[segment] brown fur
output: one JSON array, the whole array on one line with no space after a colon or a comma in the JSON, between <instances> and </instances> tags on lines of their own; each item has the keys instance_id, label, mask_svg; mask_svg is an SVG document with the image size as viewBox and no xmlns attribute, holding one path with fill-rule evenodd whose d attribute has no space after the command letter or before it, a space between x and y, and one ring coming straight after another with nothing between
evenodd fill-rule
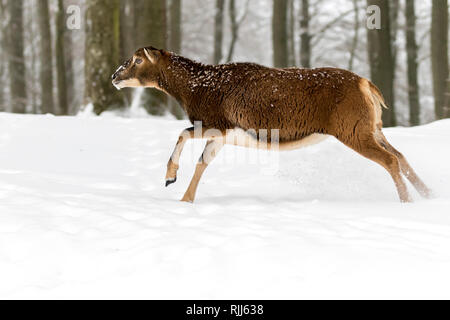
<instances>
[{"instance_id":1,"label":"brown fur","mask_svg":"<svg viewBox=\"0 0 450 320\"><path fill-rule=\"evenodd\" d=\"M204 65L166 51L149 47L138 50L132 58L113 77L115 86L124 87L131 78L145 87L156 87L177 99L183 107L191 122L201 121L205 130L214 128L224 135L226 131L238 128L245 130L253 129L257 132L262 129L269 130L268 139L270 144L270 130L279 129L280 146L294 146L303 140L318 134L333 136L362 155L382 165L391 175L397 187L401 201L412 201L400 173L404 173L423 196L429 195L429 190L417 176L402 155L388 143L381 131L382 125L381 117L382 109L386 104L379 89L368 80L348 71L334 68L304 69L274 69L250 63L235 63L223 65ZM193 138L192 128L182 134L169 163L166 179L168 184L175 182L179 156L186 141ZM199 179L207 165L202 157L190 186L183 200L193 202ZM217 154L223 144L213 142L216 137L202 137L209 139L205 152L214 147L213 155ZM140 58L143 62L138 65L132 62Z\"/></svg>"}]
</instances>

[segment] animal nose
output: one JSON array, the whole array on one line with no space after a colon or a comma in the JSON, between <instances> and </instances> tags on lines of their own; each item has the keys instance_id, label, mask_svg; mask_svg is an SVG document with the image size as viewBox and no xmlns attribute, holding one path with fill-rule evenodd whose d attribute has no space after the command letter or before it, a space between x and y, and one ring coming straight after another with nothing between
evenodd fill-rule
<instances>
[{"instance_id":1,"label":"animal nose","mask_svg":"<svg viewBox=\"0 0 450 320\"><path fill-rule=\"evenodd\" d=\"M118 76L121 71L124 70L123 64L122 66L120 66L112 76L112 79L115 80Z\"/></svg>"}]
</instances>

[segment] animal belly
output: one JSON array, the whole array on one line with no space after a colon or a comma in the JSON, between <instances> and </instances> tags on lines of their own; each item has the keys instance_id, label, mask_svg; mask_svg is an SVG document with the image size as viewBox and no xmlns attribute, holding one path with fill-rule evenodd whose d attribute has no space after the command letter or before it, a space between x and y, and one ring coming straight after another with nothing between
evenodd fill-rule
<instances>
[{"instance_id":1,"label":"animal belly","mask_svg":"<svg viewBox=\"0 0 450 320\"><path fill-rule=\"evenodd\" d=\"M283 142L277 143L275 137L272 137L272 142L269 142L265 139L258 139L254 133L255 132L248 132L239 128L231 130L227 130L226 135L221 139L225 139L224 143L230 145L239 146L248 148L263 149L268 149L276 151L288 151L298 149L317 144L323 141L328 138L328 135L318 134L313 134L307 137L300 140L287 142Z\"/></svg>"},{"instance_id":2,"label":"animal belly","mask_svg":"<svg viewBox=\"0 0 450 320\"><path fill-rule=\"evenodd\" d=\"M307 147L310 146L320 143L327 139L329 137L328 135L320 134L313 134L309 136L300 140L296 141L282 143L281 142L279 147L280 151L287 151L294 150Z\"/></svg>"}]
</instances>

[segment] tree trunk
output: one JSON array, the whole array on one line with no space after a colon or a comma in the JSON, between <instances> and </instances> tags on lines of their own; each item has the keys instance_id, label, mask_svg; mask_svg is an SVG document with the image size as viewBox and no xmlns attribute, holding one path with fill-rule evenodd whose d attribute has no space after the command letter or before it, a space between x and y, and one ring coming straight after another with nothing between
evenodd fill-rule
<instances>
[{"instance_id":1,"label":"tree trunk","mask_svg":"<svg viewBox=\"0 0 450 320\"><path fill-rule=\"evenodd\" d=\"M288 5L288 10L289 14L288 25L288 65L291 66L295 66L296 64L295 43L295 22L294 1L296 0L289 0Z\"/></svg>"},{"instance_id":2,"label":"tree trunk","mask_svg":"<svg viewBox=\"0 0 450 320\"><path fill-rule=\"evenodd\" d=\"M224 5L225 0L216 0L215 26L214 45L214 59L213 63L218 65L221 61L223 56L222 50L223 38L223 27Z\"/></svg>"},{"instance_id":3,"label":"tree trunk","mask_svg":"<svg viewBox=\"0 0 450 320\"><path fill-rule=\"evenodd\" d=\"M397 39L399 27L399 22L400 4L400 0L391 0L389 1L390 7L390 13L391 33L392 53L394 66L396 66L398 48L397 47ZM395 76L395 70L394 72L394 78ZM405 0L408 1L410 0Z\"/></svg>"},{"instance_id":4,"label":"tree trunk","mask_svg":"<svg viewBox=\"0 0 450 320\"><path fill-rule=\"evenodd\" d=\"M120 44L120 60L125 61L130 58L137 48L135 43L136 38L135 19L135 1L131 1L121 0L120 3L121 7L120 10L120 35L121 39Z\"/></svg>"},{"instance_id":5,"label":"tree trunk","mask_svg":"<svg viewBox=\"0 0 450 320\"><path fill-rule=\"evenodd\" d=\"M170 42L169 49L174 52L180 54L181 52L182 37L181 22L181 0L171 0L170 15Z\"/></svg>"},{"instance_id":6,"label":"tree trunk","mask_svg":"<svg viewBox=\"0 0 450 320\"><path fill-rule=\"evenodd\" d=\"M41 96L41 101L40 110L43 114L50 113L55 113L53 94L53 84L52 61L52 46L50 26L49 7L48 0L38 0L37 6L38 10L38 18L40 34L40 74Z\"/></svg>"},{"instance_id":7,"label":"tree trunk","mask_svg":"<svg viewBox=\"0 0 450 320\"><path fill-rule=\"evenodd\" d=\"M226 60L227 63L231 62L233 55L238 36L238 28L239 28L236 15L236 9L235 0L229 0L229 15L230 19L231 37L230 45L228 53Z\"/></svg>"},{"instance_id":8,"label":"tree trunk","mask_svg":"<svg viewBox=\"0 0 450 320\"><path fill-rule=\"evenodd\" d=\"M8 35L7 49L8 59L8 69L10 80L11 109L13 113L26 113L27 96L26 92L25 69L24 46L23 17L23 0L8 0L7 2L9 14Z\"/></svg>"},{"instance_id":9,"label":"tree trunk","mask_svg":"<svg viewBox=\"0 0 450 320\"><path fill-rule=\"evenodd\" d=\"M448 78L447 83L446 99L445 108L445 112L446 118L450 118L450 78Z\"/></svg>"},{"instance_id":10,"label":"tree trunk","mask_svg":"<svg viewBox=\"0 0 450 320\"><path fill-rule=\"evenodd\" d=\"M75 95L75 80L73 60L74 60L73 53L73 41L72 36L74 32L72 31L70 32L64 32L64 45L65 65L66 85L67 91L68 113L69 115L75 114L78 110L79 106L82 102L80 98ZM64 7L64 11L66 11L66 4L64 0L63 1Z\"/></svg>"},{"instance_id":11,"label":"tree trunk","mask_svg":"<svg viewBox=\"0 0 450 320\"><path fill-rule=\"evenodd\" d=\"M120 61L123 62L129 59L133 55L137 48L136 45L136 34L135 19L136 15L135 6L135 1L120 0L120 5ZM127 105L130 105L133 96L133 92L136 91L132 88L123 88L122 91L127 102Z\"/></svg>"},{"instance_id":12,"label":"tree trunk","mask_svg":"<svg viewBox=\"0 0 450 320\"><path fill-rule=\"evenodd\" d=\"M273 61L274 67L278 67L282 68L288 66L288 50L287 27L287 2L285 1L273 0L273 6L272 29L273 51Z\"/></svg>"},{"instance_id":13,"label":"tree trunk","mask_svg":"<svg viewBox=\"0 0 450 320\"><path fill-rule=\"evenodd\" d=\"M406 45L407 55L408 77L408 90L409 98L410 120L410 126L416 126L420 124L420 103L419 96L418 73L418 47L416 41L416 23L415 0L406 0L406 8L405 12L406 16Z\"/></svg>"},{"instance_id":14,"label":"tree trunk","mask_svg":"<svg viewBox=\"0 0 450 320\"><path fill-rule=\"evenodd\" d=\"M381 9L381 29L367 29L368 43L368 49L369 61L371 72L371 79L378 87L383 94L389 109L383 111L383 117L382 117L384 125L390 127L397 126L394 102L394 68L395 70L392 47L390 21L390 9L389 0L368 0L368 6L375 5Z\"/></svg>"},{"instance_id":15,"label":"tree trunk","mask_svg":"<svg viewBox=\"0 0 450 320\"><path fill-rule=\"evenodd\" d=\"M235 46L238 40L239 36L239 30L241 25L245 19L247 15L248 11L249 0L247 0L246 6L245 10L239 20L238 19L237 17L236 4L235 0L229 0L229 13L230 21L231 35L231 39L226 61L228 63L232 61L233 53L234 55Z\"/></svg>"},{"instance_id":16,"label":"tree trunk","mask_svg":"<svg viewBox=\"0 0 450 320\"><path fill-rule=\"evenodd\" d=\"M359 13L358 0L353 0L354 16L354 31L353 38L350 51L350 56L349 60L348 67L349 70L353 70L355 57L356 57L356 52L358 47L359 37L360 22L359 17Z\"/></svg>"},{"instance_id":17,"label":"tree trunk","mask_svg":"<svg viewBox=\"0 0 450 320\"><path fill-rule=\"evenodd\" d=\"M448 47L448 0L432 0L432 15L431 38L432 71L433 73L433 84L435 100L435 113L437 119L442 119L450 116L450 110L445 110L445 98L448 76L449 78Z\"/></svg>"},{"instance_id":18,"label":"tree trunk","mask_svg":"<svg viewBox=\"0 0 450 320\"><path fill-rule=\"evenodd\" d=\"M28 103L31 109L26 111L35 114L40 114L41 97L40 70L40 47L35 45L35 43L39 43L40 39L39 21L35 18L37 15L37 7L28 9L31 11L26 15L24 14L24 34L28 35L28 39L32 39L32 43L29 47L29 51L26 58L30 61L30 65L27 67L27 85ZM39 40L36 42L35 38Z\"/></svg>"},{"instance_id":19,"label":"tree trunk","mask_svg":"<svg viewBox=\"0 0 450 320\"><path fill-rule=\"evenodd\" d=\"M81 103L82 98L76 96L75 91L75 78L73 62L73 56L72 47L73 49L72 41L72 37L71 32L65 32L64 42L65 60L65 69L67 93L68 108L68 112L70 115L75 114L78 110L79 106Z\"/></svg>"},{"instance_id":20,"label":"tree trunk","mask_svg":"<svg viewBox=\"0 0 450 320\"><path fill-rule=\"evenodd\" d=\"M65 45L65 36L64 36L66 27L65 22L65 12L64 7L63 0L58 0L58 11L56 19L56 53L57 75L58 102L59 108L59 113L62 115L68 115L69 111L67 96L66 69L65 56L64 43Z\"/></svg>"},{"instance_id":21,"label":"tree trunk","mask_svg":"<svg viewBox=\"0 0 450 320\"><path fill-rule=\"evenodd\" d=\"M170 13L170 42L169 49L177 54L181 54L182 40L182 32L181 25L182 9L181 0L171 0ZM178 119L184 119L184 114L183 110L175 99L169 97L169 108L171 113Z\"/></svg>"},{"instance_id":22,"label":"tree trunk","mask_svg":"<svg viewBox=\"0 0 450 320\"><path fill-rule=\"evenodd\" d=\"M0 112L4 112L5 110L5 103L6 105L4 98L4 81L3 77L4 73L4 55L3 50L0 50ZM4 47L3 37L0 42L0 45L3 49Z\"/></svg>"},{"instance_id":23,"label":"tree trunk","mask_svg":"<svg viewBox=\"0 0 450 320\"><path fill-rule=\"evenodd\" d=\"M86 11L86 45L85 68L85 94L86 102L92 103L96 114L100 114L105 110L123 107L123 96L112 86L111 77L119 63L119 0L88 0Z\"/></svg>"},{"instance_id":24,"label":"tree trunk","mask_svg":"<svg viewBox=\"0 0 450 320\"><path fill-rule=\"evenodd\" d=\"M4 92L3 87L4 89L4 81L3 77L4 73L4 66L3 59L4 61L3 52L4 51L0 51L0 112L4 112L6 103L5 104ZM3 41L0 43L3 48Z\"/></svg>"},{"instance_id":25,"label":"tree trunk","mask_svg":"<svg viewBox=\"0 0 450 320\"><path fill-rule=\"evenodd\" d=\"M137 0L135 3L136 16L138 16L136 29L137 43L137 48L152 46L161 49L167 49L167 42L166 44L167 35L166 0L154 0L150 1L146 0ZM165 94L155 89L146 89L142 95L141 102L141 106L145 108L151 115L162 115L165 113L167 102L167 98Z\"/></svg>"},{"instance_id":26,"label":"tree trunk","mask_svg":"<svg viewBox=\"0 0 450 320\"><path fill-rule=\"evenodd\" d=\"M5 73L5 53L6 43L5 39L7 35L5 25L4 27L4 22L6 18L4 2L3 0L0 0L0 57L0 112L4 112L6 110L5 91L4 93L5 83L4 75Z\"/></svg>"},{"instance_id":27,"label":"tree trunk","mask_svg":"<svg viewBox=\"0 0 450 320\"><path fill-rule=\"evenodd\" d=\"M304 68L311 68L311 37L309 27L310 16L309 11L309 0L302 0L301 10L300 29L300 43L301 41L300 56L301 66Z\"/></svg>"}]
</instances>

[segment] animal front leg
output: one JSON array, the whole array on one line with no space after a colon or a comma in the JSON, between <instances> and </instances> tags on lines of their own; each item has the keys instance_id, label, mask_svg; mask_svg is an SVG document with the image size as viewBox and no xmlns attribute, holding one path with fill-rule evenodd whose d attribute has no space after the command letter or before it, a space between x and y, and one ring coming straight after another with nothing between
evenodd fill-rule
<instances>
[{"instance_id":1,"label":"animal front leg","mask_svg":"<svg viewBox=\"0 0 450 320\"><path fill-rule=\"evenodd\" d=\"M180 134L179 138L172 155L167 165L166 180L166 187L176 182L177 178L177 172L179 168L179 160L183 149L187 141L191 139L219 139L223 137L224 133L219 130L211 129L206 129L195 127L190 128L186 129Z\"/></svg>"},{"instance_id":2,"label":"animal front leg","mask_svg":"<svg viewBox=\"0 0 450 320\"><path fill-rule=\"evenodd\" d=\"M179 161L183 148L187 141L194 138L194 127L190 127L192 128L185 129L180 135L177 143L170 159L167 165L166 180L166 187L176 182L177 178L177 172L179 168Z\"/></svg>"},{"instance_id":3,"label":"animal front leg","mask_svg":"<svg viewBox=\"0 0 450 320\"><path fill-rule=\"evenodd\" d=\"M209 140L206 145L202 155L199 160L198 164L197 164L195 172L190 184L184 196L181 201L188 202L194 202L196 193L198 186L200 180L203 174L207 167L211 162L217 155L224 145L224 142L221 140Z\"/></svg>"}]
</instances>

